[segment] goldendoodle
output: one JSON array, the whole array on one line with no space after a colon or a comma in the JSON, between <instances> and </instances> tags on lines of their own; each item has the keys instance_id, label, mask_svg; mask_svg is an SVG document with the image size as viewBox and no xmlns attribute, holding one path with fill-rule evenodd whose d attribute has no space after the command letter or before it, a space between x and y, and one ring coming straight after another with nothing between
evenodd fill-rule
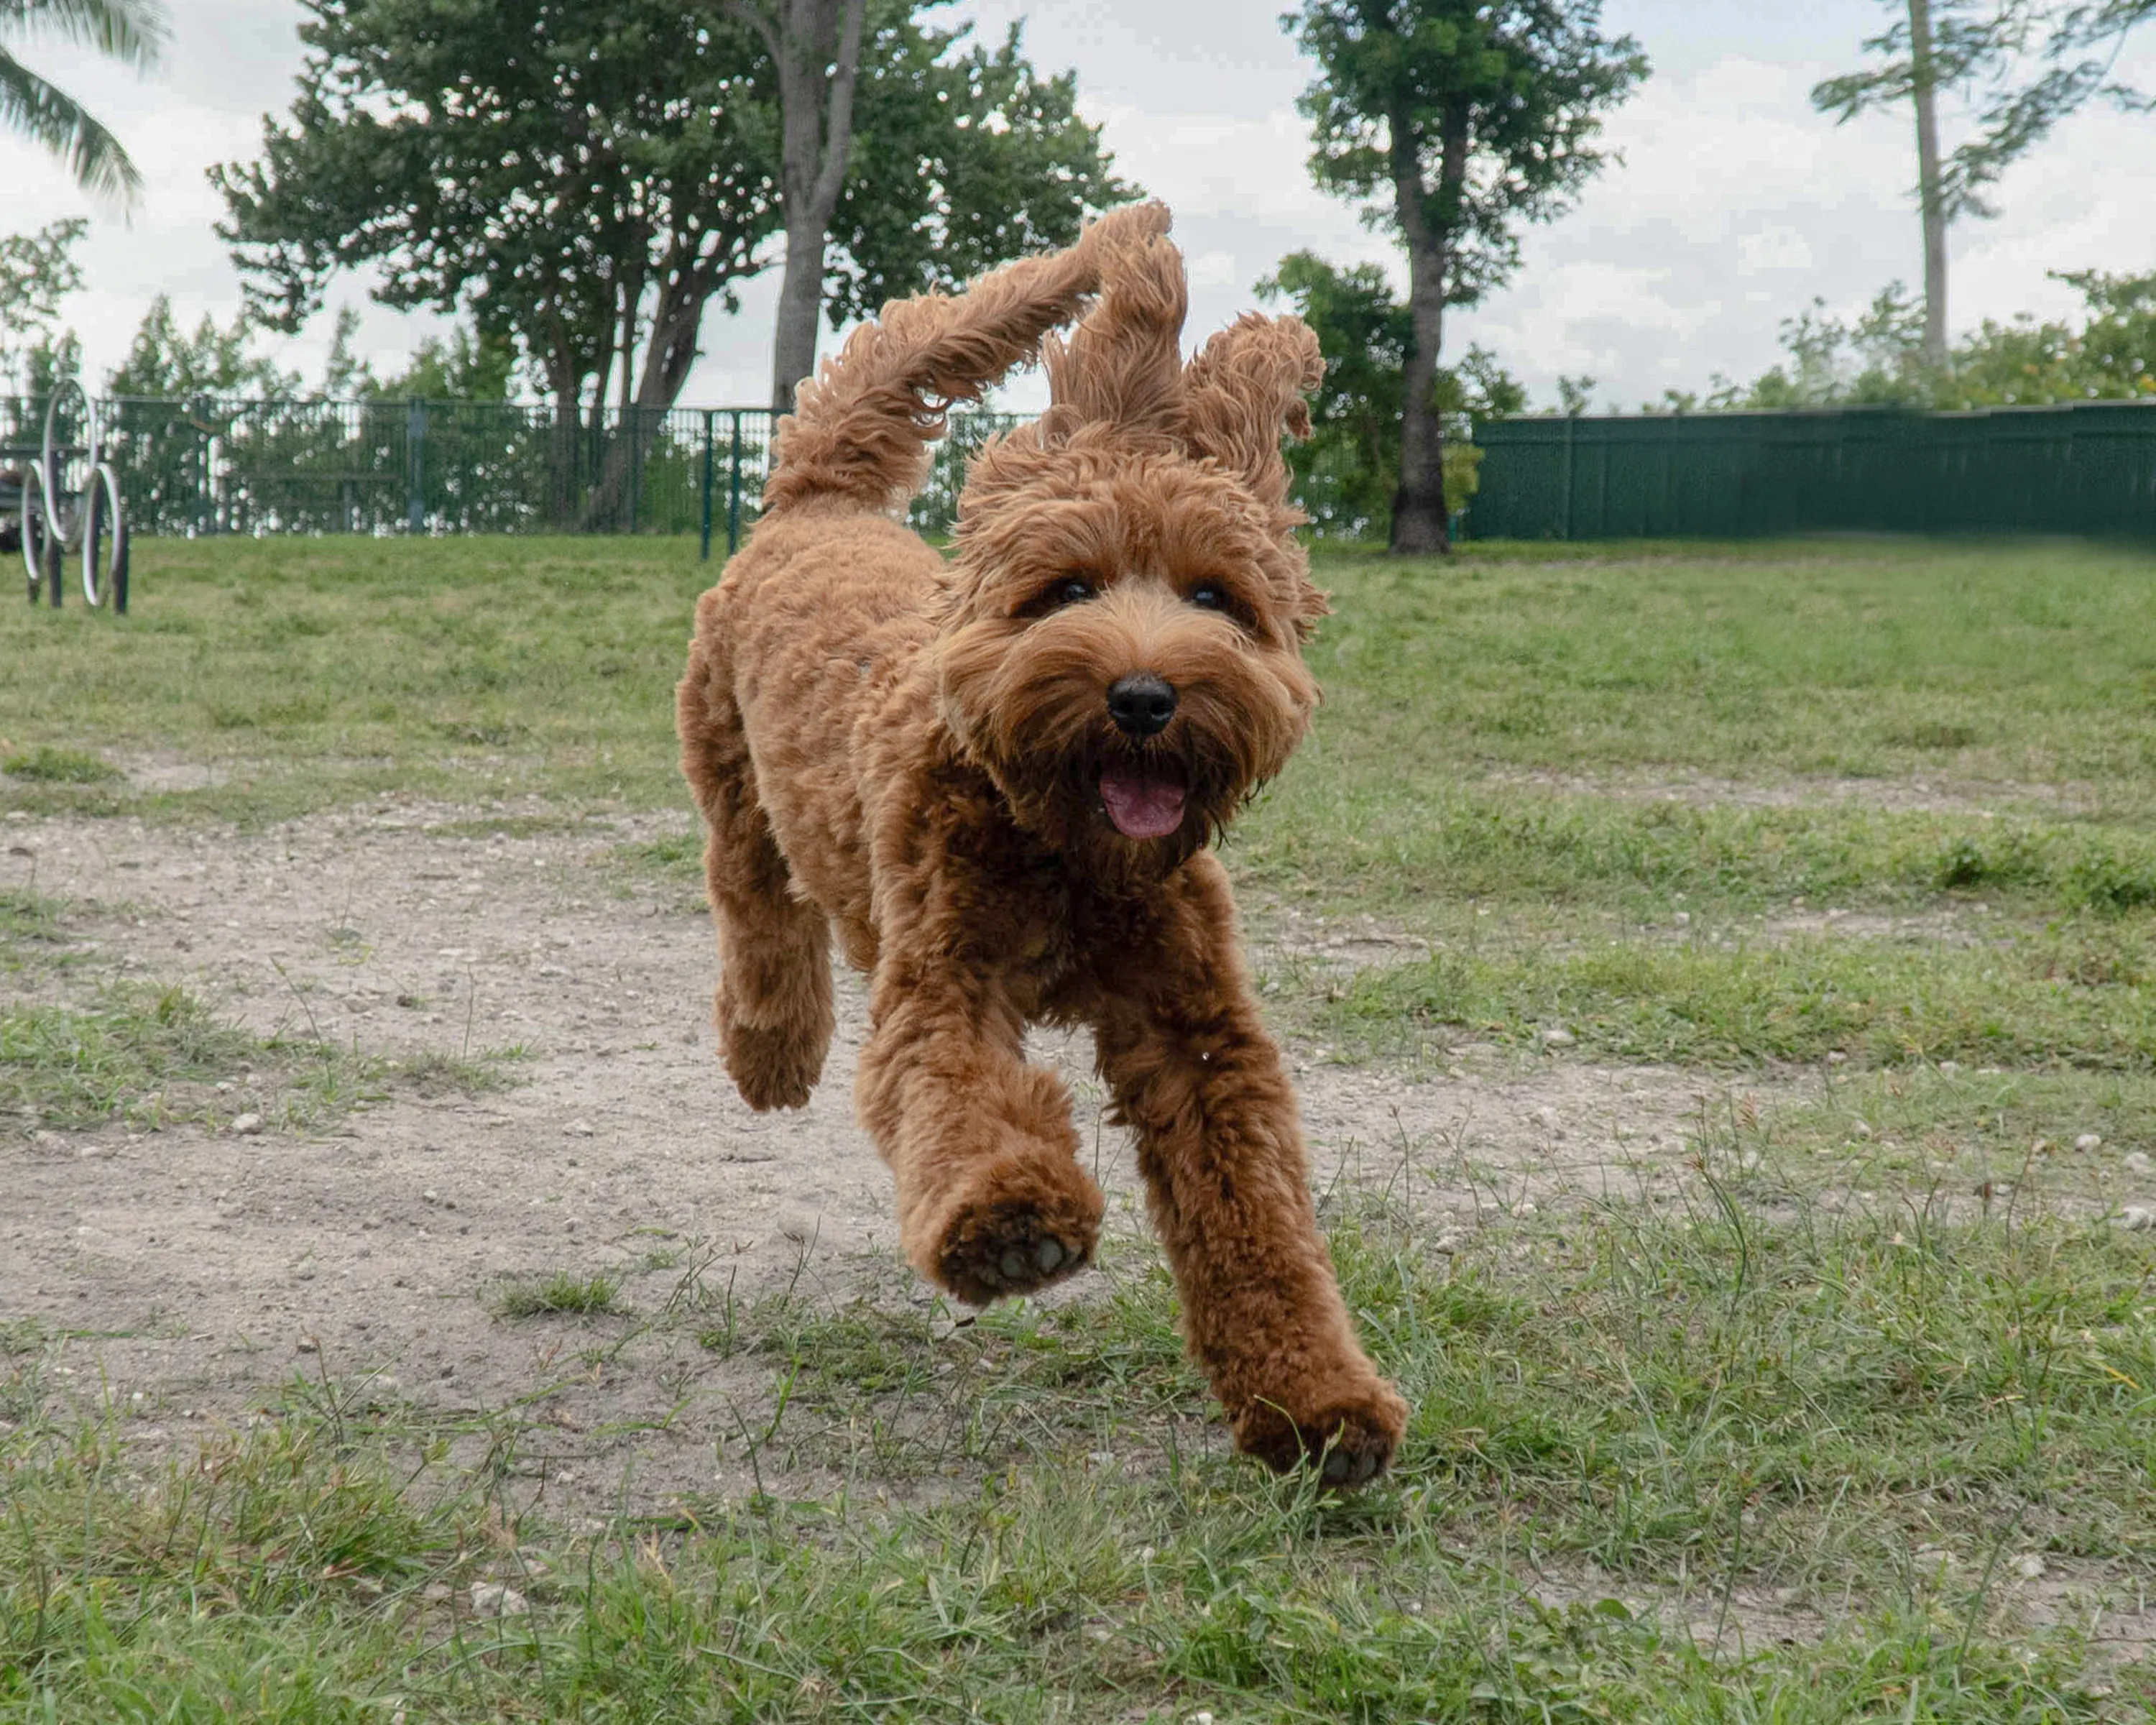
<instances>
[{"instance_id":1,"label":"goldendoodle","mask_svg":"<svg viewBox=\"0 0 2156 1725\"><path fill-rule=\"evenodd\" d=\"M1283 1470L1310 1457L1333 1484L1360 1483L1387 1464L1407 1409L1358 1347L1314 1216L1296 1099L1249 985L1226 875L1207 845L1297 746L1318 696L1299 649L1326 608L1295 536L1280 439L1309 429L1304 393L1322 374L1315 336L1296 319L1245 315L1183 363L1184 277L1164 209L1147 204L1112 212L1065 252L1016 263L952 295L895 301L825 363L781 426L761 521L699 608L677 711L684 769L708 829L706 867L720 954L716 1019L724 1063L752 1107L800 1106L819 1077L834 1024L829 937L871 981L871 1031L858 1065L857 1111L894 1173L902 1245L922 1275L970 1303L1040 1288L1084 1266L1095 1249L1104 1202L1081 1163L1064 1085L1023 1054L1029 1023L1089 1026L1117 1118L1132 1131L1152 1213L1178 1286L1187 1337L1244 1450ZM1036 355L1045 359L1053 404L1039 422L988 444L971 466L950 562L899 523L949 408Z\"/></svg>"}]
</instances>

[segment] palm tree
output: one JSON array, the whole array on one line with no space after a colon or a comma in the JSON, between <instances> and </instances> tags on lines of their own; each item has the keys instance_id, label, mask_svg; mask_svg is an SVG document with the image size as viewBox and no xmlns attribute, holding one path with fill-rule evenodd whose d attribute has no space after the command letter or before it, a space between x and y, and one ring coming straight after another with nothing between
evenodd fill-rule
<instances>
[{"instance_id":1,"label":"palm tree","mask_svg":"<svg viewBox=\"0 0 2156 1725\"><path fill-rule=\"evenodd\" d=\"M0 0L0 127L42 144L60 157L80 187L131 204L141 189L141 175L116 136L69 96L14 58L4 39L32 33L88 45L137 70L151 70L158 62L167 31L162 0Z\"/></svg>"}]
</instances>

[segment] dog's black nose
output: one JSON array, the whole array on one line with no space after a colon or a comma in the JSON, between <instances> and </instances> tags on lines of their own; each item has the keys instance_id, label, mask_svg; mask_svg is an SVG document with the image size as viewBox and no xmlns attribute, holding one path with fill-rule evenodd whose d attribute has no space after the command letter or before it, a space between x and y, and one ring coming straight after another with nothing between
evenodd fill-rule
<instances>
[{"instance_id":1,"label":"dog's black nose","mask_svg":"<svg viewBox=\"0 0 2156 1725\"><path fill-rule=\"evenodd\" d=\"M1107 692L1107 704L1111 717L1120 730L1134 737L1145 738L1158 734L1168 726L1178 705L1174 688L1159 676L1147 672L1124 676L1111 685Z\"/></svg>"}]
</instances>

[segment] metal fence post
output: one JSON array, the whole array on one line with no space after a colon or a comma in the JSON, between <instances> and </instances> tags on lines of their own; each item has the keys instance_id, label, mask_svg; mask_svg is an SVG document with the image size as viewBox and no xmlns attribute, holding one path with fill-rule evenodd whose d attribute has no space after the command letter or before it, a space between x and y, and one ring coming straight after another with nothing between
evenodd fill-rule
<instances>
[{"instance_id":1,"label":"metal fence post","mask_svg":"<svg viewBox=\"0 0 2156 1725\"><path fill-rule=\"evenodd\" d=\"M408 406L408 531L415 535L424 531L424 455L426 431L426 409L424 402L413 398Z\"/></svg>"},{"instance_id":2,"label":"metal fence post","mask_svg":"<svg viewBox=\"0 0 2156 1725\"><path fill-rule=\"evenodd\" d=\"M727 532L727 552L730 558L738 547L740 524L742 449L742 409L732 410L732 418Z\"/></svg>"},{"instance_id":3,"label":"metal fence post","mask_svg":"<svg viewBox=\"0 0 2156 1725\"><path fill-rule=\"evenodd\" d=\"M1562 465L1561 516L1557 537L1568 542L1573 536L1575 454L1574 448L1578 414L1568 413L1565 421L1565 436Z\"/></svg>"},{"instance_id":4,"label":"metal fence post","mask_svg":"<svg viewBox=\"0 0 2156 1725\"><path fill-rule=\"evenodd\" d=\"M701 535L700 561L709 561L711 543L714 469L714 411L706 409L703 414L703 443L701 495Z\"/></svg>"}]
</instances>

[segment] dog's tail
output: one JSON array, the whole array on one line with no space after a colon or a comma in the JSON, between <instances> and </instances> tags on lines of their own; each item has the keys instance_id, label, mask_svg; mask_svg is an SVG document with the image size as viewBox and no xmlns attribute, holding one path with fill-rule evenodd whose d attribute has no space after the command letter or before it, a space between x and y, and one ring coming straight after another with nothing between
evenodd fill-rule
<instances>
[{"instance_id":1,"label":"dog's tail","mask_svg":"<svg viewBox=\"0 0 2156 1725\"><path fill-rule=\"evenodd\" d=\"M932 293L886 304L878 321L861 326L798 393L795 411L778 423L773 465L762 496L766 516L819 498L841 500L862 511L887 511L911 497L927 475L928 444L942 434L950 406L976 398L1014 367L1035 356L1045 335L1075 317L1100 285L1103 259L1111 249L1168 232L1170 213L1159 203L1128 205L1098 218L1065 251L1019 261L977 279L957 296Z\"/></svg>"}]
</instances>

